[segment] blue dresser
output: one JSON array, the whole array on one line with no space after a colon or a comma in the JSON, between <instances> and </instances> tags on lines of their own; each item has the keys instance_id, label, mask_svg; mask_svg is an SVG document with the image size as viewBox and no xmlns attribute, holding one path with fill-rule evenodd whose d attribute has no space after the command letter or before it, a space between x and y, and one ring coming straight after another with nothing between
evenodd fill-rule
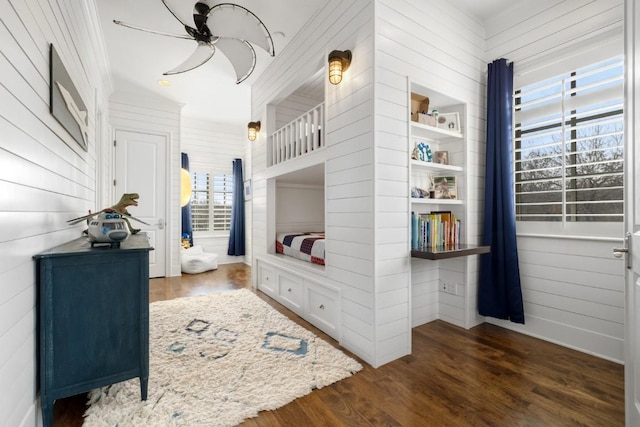
<instances>
[{"instance_id":1,"label":"blue dresser","mask_svg":"<svg viewBox=\"0 0 640 427\"><path fill-rule=\"evenodd\" d=\"M54 402L58 399L136 377L140 378L142 400L146 400L149 370L148 366L149 342L149 275L148 271L150 246L146 233L131 235L118 249L107 246L92 246L86 237L79 238L35 256L38 285L39 326L39 380L44 426L51 427Z\"/></svg>"}]
</instances>

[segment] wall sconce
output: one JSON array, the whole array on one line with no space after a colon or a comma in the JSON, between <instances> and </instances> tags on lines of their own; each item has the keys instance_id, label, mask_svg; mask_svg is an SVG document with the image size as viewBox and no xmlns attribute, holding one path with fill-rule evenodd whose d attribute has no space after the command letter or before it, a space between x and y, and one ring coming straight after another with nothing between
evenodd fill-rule
<instances>
[{"instance_id":1,"label":"wall sconce","mask_svg":"<svg viewBox=\"0 0 640 427\"><path fill-rule=\"evenodd\" d=\"M350 65L352 57L351 51L349 50L343 51L335 50L330 53L328 57L329 67L329 82L335 85L339 84L342 80L342 76L344 71L348 69Z\"/></svg>"},{"instance_id":2,"label":"wall sconce","mask_svg":"<svg viewBox=\"0 0 640 427\"><path fill-rule=\"evenodd\" d=\"M191 198L192 187L192 183L190 173L186 169L182 168L181 171L181 192L180 201L181 207L186 206L189 202Z\"/></svg>"},{"instance_id":3,"label":"wall sconce","mask_svg":"<svg viewBox=\"0 0 640 427\"><path fill-rule=\"evenodd\" d=\"M248 139L251 141L255 141L257 136L257 134L260 130L261 125L259 120L258 122L249 122L248 125Z\"/></svg>"}]
</instances>

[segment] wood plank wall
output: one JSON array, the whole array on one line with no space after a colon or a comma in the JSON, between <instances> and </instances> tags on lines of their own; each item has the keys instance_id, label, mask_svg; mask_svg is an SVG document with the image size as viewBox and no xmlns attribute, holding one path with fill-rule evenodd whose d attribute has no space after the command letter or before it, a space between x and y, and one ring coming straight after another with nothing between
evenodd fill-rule
<instances>
[{"instance_id":1,"label":"wood plank wall","mask_svg":"<svg viewBox=\"0 0 640 427\"><path fill-rule=\"evenodd\" d=\"M108 108L107 99L111 89L102 38L95 30L99 26L94 2L1 0L0 5L0 257L0 385L0 426L36 426L39 410L36 398L36 282L33 255L80 236L83 226L69 227L65 221L99 207L100 201L95 189L101 184L97 164L97 153L101 151L102 141L108 139L106 120ZM85 152L49 112L49 43L54 45L88 109L89 117L89 148ZM98 112L104 123L96 124Z\"/></svg>"},{"instance_id":2,"label":"wood plank wall","mask_svg":"<svg viewBox=\"0 0 640 427\"><path fill-rule=\"evenodd\" d=\"M408 0L397 1L377 0L371 8L363 2L332 2L320 11L254 86L252 107L254 116L267 117L267 104L290 93L316 70L318 58L322 61L330 50L350 48L354 54L352 66L341 85L326 88L328 159L326 163L327 233L327 277L342 290L342 344L376 366L401 355L409 348L408 328L438 317L468 328L483 321L476 313L478 257L443 262L411 261L405 258L408 233L408 211L395 208L408 198L407 156L406 149L407 77L425 87L432 87L468 104L464 131L467 136L465 220L466 242L477 243L480 239L483 200L486 70L487 62L522 45L525 50L538 37L550 43L559 43L558 25L583 29L606 28L606 22L622 20L615 10L620 1L598 0L579 5L575 2L547 1L537 2L531 21L523 17L518 25L501 24L512 31L521 31L521 40L514 44L517 34L506 33L497 39L494 20L486 25L448 2ZM252 153L254 176L254 247L256 255L267 252L267 228L267 188L263 173L267 163L262 141ZM444 278L463 281L463 292L457 296L438 293L438 282ZM594 347L605 348L604 341L617 340L622 331L614 308L612 335ZM554 20L544 10L557 3L566 11ZM581 11L573 24L568 21L567 8ZM586 311L587 305L578 304L561 311L566 314L572 310ZM546 37L538 31L552 31L553 37ZM549 326L560 321L558 317L547 320ZM619 293L610 295L620 306ZM560 31L561 37L569 37L571 31ZM610 273L607 278L619 280L619 276ZM411 291L405 285L411 277ZM554 23L539 22L546 17ZM557 337L547 338L563 343ZM581 348L570 342L563 344Z\"/></svg>"},{"instance_id":3,"label":"wood plank wall","mask_svg":"<svg viewBox=\"0 0 640 427\"><path fill-rule=\"evenodd\" d=\"M376 140L380 150L380 167L395 169L385 181L383 175L379 177L381 186L387 186L393 180L398 192L402 187L403 193L392 192L384 196L394 198L393 194L401 194L407 198L407 168L408 156L406 144L407 132L407 76L414 82L467 103L467 119L463 130L467 136L466 167L469 173L465 188L464 233L467 243L479 242L481 198L483 187L485 96L484 27L472 17L447 2L409 0L397 1L379 0L378 4L376 65L377 79L377 117L381 118ZM475 314L477 263L476 256L463 259L437 262L422 260L411 260L411 304L410 322L413 327L439 318L464 327L472 326L480 321ZM405 238L392 243L399 246L392 251L398 257L403 248L406 252L408 229L406 209L393 223L402 224L393 234ZM452 295L439 292L438 283L445 278L465 285L461 295ZM397 159L393 165L384 164L391 158ZM406 206L396 197L395 205Z\"/></svg>"},{"instance_id":4,"label":"wood plank wall","mask_svg":"<svg viewBox=\"0 0 640 427\"><path fill-rule=\"evenodd\" d=\"M116 130L134 131L165 135L170 146L167 152L168 171L168 195L169 211L167 227L167 276L177 276L181 274L180 259L181 214L180 207L180 145L181 106L163 99L147 98L129 93L116 92L111 96L109 104L109 117L114 135Z\"/></svg>"},{"instance_id":5,"label":"wood plank wall","mask_svg":"<svg viewBox=\"0 0 640 427\"><path fill-rule=\"evenodd\" d=\"M245 158L246 145L248 145L246 125L212 122L204 119L184 117L182 121L181 151L189 155L191 170L204 170L231 174L233 169L232 161L236 158ZM206 252L218 254L218 264L250 261L250 254L239 257L227 255L229 239L227 234L223 236L212 236L194 232L194 244L202 246ZM250 236L250 202L245 203L246 234ZM250 178L250 169L243 160L243 171L245 180ZM247 241L246 249L251 249L250 241Z\"/></svg>"},{"instance_id":6,"label":"wood plank wall","mask_svg":"<svg viewBox=\"0 0 640 427\"><path fill-rule=\"evenodd\" d=\"M278 129L286 125L297 118L301 115L317 106L324 101L324 93L320 94L323 96L312 96L312 94L299 93L296 91L289 96L284 100L278 104L276 108L275 119L276 122L275 129Z\"/></svg>"},{"instance_id":7,"label":"wood plank wall","mask_svg":"<svg viewBox=\"0 0 640 427\"><path fill-rule=\"evenodd\" d=\"M326 204L327 265L325 269L326 279L342 291L341 344L375 366L378 364L374 333L374 279L373 144L373 9L373 3L365 0L345 1L332 0L309 21L252 87L252 115L267 124L267 105L278 101L300 87L321 68L325 67L329 51L351 49L354 59L341 85L330 87L325 78L325 99L327 111L326 136L327 152L325 192ZM254 256L264 254L272 243L267 241L267 188L264 172L266 165L265 141L261 141L253 146L252 159L254 188L253 207L253 228ZM276 130L268 128L266 134Z\"/></svg>"},{"instance_id":8,"label":"wood plank wall","mask_svg":"<svg viewBox=\"0 0 640 427\"><path fill-rule=\"evenodd\" d=\"M292 43L297 55L282 55L253 87L253 112L266 116L266 105L291 88L296 75L307 77L314 71L308 64L310 53L323 58L332 49L351 49L355 58L341 85L326 87L328 159L326 163L327 233L327 278L342 290L342 306L341 343L376 367L409 352L412 311L426 320L434 318L433 310L438 308L437 275L438 263L431 263L428 268L435 277L415 276L426 281L417 283L410 289L410 264L407 256L408 218L407 75L426 86L432 86L468 103L469 119L466 130L469 135L470 199L466 233L470 242L478 240L478 221L481 168L476 167L483 153L482 139L484 111L484 31L482 26L450 5L435 1L374 2L373 8L356 1L329 4ZM259 178L266 162L264 151L257 145L253 155L255 188L254 207L254 246L256 255L267 250L266 234L256 231L267 229L267 186ZM448 265L462 277L475 277L476 264L467 261ZM457 323L466 324L470 318L475 318L474 309L461 297ZM419 294L420 307L410 307L411 293Z\"/></svg>"},{"instance_id":9,"label":"wood plank wall","mask_svg":"<svg viewBox=\"0 0 640 427\"><path fill-rule=\"evenodd\" d=\"M493 319L487 319L493 323L615 361L623 361L624 315L624 261L612 257L611 249L620 244L623 231L620 225L618 234L612 234L610 239L588 238L591 233L573 238L557 238L541 235L519 235L518 242L526 324L521 326ZM513 61L516 74L519 66L544 61L546 57L568 47L598 41L601 35L619 34L619 52L623 52L623 0L570 1L546 0L528 4L526 16L519 10L509 10L487 22L487 60L503 57Z\"/></svg>"}]
</instances>

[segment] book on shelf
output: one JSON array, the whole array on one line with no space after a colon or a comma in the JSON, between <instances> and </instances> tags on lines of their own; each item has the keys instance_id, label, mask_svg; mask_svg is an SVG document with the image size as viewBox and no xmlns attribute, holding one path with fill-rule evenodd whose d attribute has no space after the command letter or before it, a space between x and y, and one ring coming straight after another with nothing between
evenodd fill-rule
<instances>
[{"instance_id":1,"label":"book on shelf","mask_svg":"<svg viewBox=\"0 0 640 427\"><path fill-rule=\"evenodd\" d=\"M412 229L411 240L411 246L412 250L434 251L435 250L452 250L460 247L460 235L461 223L452 211L433 211L429 213L411 213L411 225Z\"/></svg>"}]
</instances>

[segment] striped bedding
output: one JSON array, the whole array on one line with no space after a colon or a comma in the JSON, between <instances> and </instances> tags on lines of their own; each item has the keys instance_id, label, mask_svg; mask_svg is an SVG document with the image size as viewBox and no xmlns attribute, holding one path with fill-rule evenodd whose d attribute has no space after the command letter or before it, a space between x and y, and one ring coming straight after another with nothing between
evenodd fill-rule
<instances>
[{"instance_id":1,"label":"striped bedding","mask_svg":"<svg viewBox=\"0 0 640 427\"><path fill-rule=\"evenodd\" d=\"M298 233L289 232L285 233L278 233L276 241L276 252L319 265L325 265L325 236L324 232L310 232Z\"/></svg>"}]
</instances>

